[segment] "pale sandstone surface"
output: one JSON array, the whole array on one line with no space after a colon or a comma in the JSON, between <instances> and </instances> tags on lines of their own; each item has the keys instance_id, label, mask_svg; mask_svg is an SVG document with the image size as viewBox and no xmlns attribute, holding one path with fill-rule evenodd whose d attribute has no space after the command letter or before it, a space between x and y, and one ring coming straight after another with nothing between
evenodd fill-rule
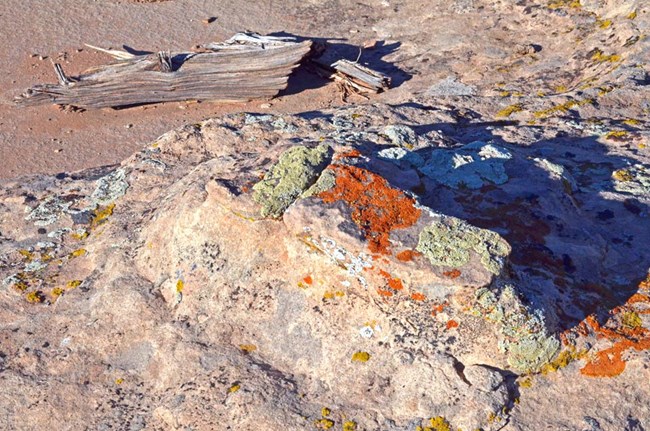
<instances>
[{"instance_id":1,"label":"pale sandstone surface","mask_svg":"<svg viewBox=\"0 0 650 431\"><path fill-rule=\"evenodd\" d=\"M284 30L305 35L345 34L358 43L367 38L400 41L400 48L385 58L412 76L382 96L361 104L327 109L310 93L285 96L273 114L233 114L201 121L212 113L198 108L188 117L158 112L116 111L117 120L147 125L143 148L131 141L129 151L114 149L131 136L97 113L82 112L89 142L95 131L110 157L52 160L43 165L42 172L69 171L58 175L38 174L3 180L0 197L0 427L8 429L77 429L410 430L642 430L650 428L650 279L650 219L650 157L648 125L647 14L642 2L524 3L457 1L425 7L414 2L381 2L355 5L300 3L293 28L264 8L240 16L242 21L259 19L261 33ZM129 11L122 19L145 14L151 22L199 3L172 1L147 4L98 2L89 8ZM187 46L196 33L162 27L155 37L130 28L115 43L130 35L153 45L164 35ZM52 36L29 39L42 48L72 34L65 19ZM3 126L43 117L37 109L21 119L10 109ZM367 20L351 34L344 16ZM313 90L341 103L332 86ZM2 20L19 13L2 3ZM36 17L66 2L35 8ZM109 24L94 29L115 37L116 30ZM30 84L31 76L15 77L19 89ZM188 120L188 124L155 139L156 134ZM87 41L85 25L71 45ZM11 132L3 152L20 142ZM196 13L214 15L208 1Z\"/></svg>"}]
</instances>

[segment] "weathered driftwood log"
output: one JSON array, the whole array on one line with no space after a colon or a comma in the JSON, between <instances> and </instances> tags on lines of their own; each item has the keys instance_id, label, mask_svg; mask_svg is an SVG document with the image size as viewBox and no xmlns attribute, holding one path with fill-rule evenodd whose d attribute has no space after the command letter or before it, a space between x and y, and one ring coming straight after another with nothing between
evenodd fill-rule
<instances>
[{"instance_id":1,"label":"weathered driftwood log","mask_svg":"<svg viewBox=\"0 0 650 431\"><path fill-rule=\"evenodd\" d=\"M119 107L159 102L188 100L241 101L275 96L286 87L290 73L310 50L311 41L298 42L291 38L281 38L240 33L225 42L205 45L200 52L188 52L174 53L162 52L136 56L124 51L99 49L112 55L119 62L94 68L77 77L67 77L60 65L56 64L55 69L59 84L36 85L17 98L17 104L32 105L47 103L90 108Z\"/></svg>"}]
</instances>

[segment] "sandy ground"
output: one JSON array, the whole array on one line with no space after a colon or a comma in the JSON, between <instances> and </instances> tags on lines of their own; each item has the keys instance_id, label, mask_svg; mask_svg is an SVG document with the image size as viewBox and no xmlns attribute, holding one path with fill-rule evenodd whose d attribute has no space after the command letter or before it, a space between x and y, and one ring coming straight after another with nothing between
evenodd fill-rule
<instances>
[{"instance_id":1,"label":"sandy ground","mask_svg":"<svg viewBox=\"0 0 650 431\"><path fill-rule=\"evenodd\" d=\"M0 111L0 178L29 173L55 173L117 163L163 133L182 124L239 111L297 112L328 107L341 102L335 86L309 74L298 74L284 94L273 100L271 108L259 108L266 101L255 101L247 104L175 103L153 105L123 110L107 110L76 113L63 111L53 106L18 108L13 105L12 98L35 83L55 81L51 60L60 62L68 74L74 75L91 66L111 61L110 57L85 47L84 43L105 47L120 47L124 44L137 49L187 49L195 44L222 40L241 30L247 29L263 33L282 31L304 34L311 22L309 15L298 18L285 16L280 5L273 2L216 2L199 0L137 3L112 1L85 1L82 7L78 1L7 0L0 2L0 25L3 43L0 47L0 56L5 60L0 67L0 86L2 90ZM217 17L216 21L208 25L201 21L209 17Z\"/></svg>"},{"instance_id":2,"label":"sandy ground","mask_svg":"<svg viewBox=\"0 0 650 431\"><path fill-rule=\"evenodd\" d=\"M472 108L496 119L498 112L519 105L515 116L521 121L536 120L532 112L572 98L589 98L597 103L590 104L611 118L640 120L650 112L643 83L648 75L648 11L644 1L583 1L581 7L557 6L544 0L521 2L458 0L425 3L406 0L323 1L230 1L186 0L150 1L4 0L0 3L0 55L4 60L0 66L0 179L30 173L55 173L117 163L163 133L181 125L234 112L295 113L329 108L343 103L335 85L302 70L268 109L260 106L267 101L254 101L248 104L168 103L129 109L70 113L51 106L16 109L11 100L33 84L56 81L51 62L61 62L66 73L73 76L91 66L112 61L108 56L90 50L84 44L115 48L128 47L144 50L184 50L201 43L224 40L239 31L251 30L264 34L285 33L333 42L345 56L355 61L359 46L375 43L374 49L364 50L359 61L392 77L394 88L370 101L402 103L427 97L437 104L462 105L457 97L480 96L482 102ZM638 86L638 103L621 100L613 89L630 85ZM601 116L594 108L586 116ZM210 25L203 22L210 17L217 18Z\"/></svg>"}]
</instances>

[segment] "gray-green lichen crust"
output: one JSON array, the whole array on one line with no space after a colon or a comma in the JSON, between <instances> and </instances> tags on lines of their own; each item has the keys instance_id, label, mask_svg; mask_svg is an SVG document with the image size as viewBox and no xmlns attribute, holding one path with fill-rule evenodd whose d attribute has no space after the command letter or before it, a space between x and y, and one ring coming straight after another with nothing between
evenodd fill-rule
<instances>
[{"instance_id":1,"label":"gray-green lichen crust","mask_svg":"<svg viewBox=\"0 0 650 431\"><path fill-rule=\"evenodd\" d=\"M507 354L509 364L519 372L537 372L546 364L550 363L557 354L560 348L560 343L556 336L549 335L542 314L538 311L532 310L522 303L521 299L516 295L514 287L506 285L498 295L488 288L479 289L476 293L476 301L475 312L488 320L498 324L503 338L499 341L499 348Z\"/></svg>"},{"instance_id":2,"label":"gray-green lichen crust","mask_svg":"<svg viewBox=\"0 0 650 431\"><path fill-rule=\"evenodd\" d=\"M308 189L315 184L324 169L331 162L332 150L328 145L321 145L314 148L299 146L293 147L284 152L279 159L262 180L253 186L253 199L262 206L261 213L263 217L271 217L276 218L281 217L285 210Z\"/></svg>"},{"instance_id":3,"label":"gray-green lichen crust","mask_svg":"<svg viewBox=\"0 0 650 431\"><path fill-rule=\"evenodd\" d=\"M499 274L503 267L505 259L511 251L509 244L496 232L478 228L460 219L452 217L444 217L423 229L419 236L417 251L421 252L435 266L461 267L469 262L471 252L478 254L484 267L495 275Z\"/></svg>"}]
</instances>

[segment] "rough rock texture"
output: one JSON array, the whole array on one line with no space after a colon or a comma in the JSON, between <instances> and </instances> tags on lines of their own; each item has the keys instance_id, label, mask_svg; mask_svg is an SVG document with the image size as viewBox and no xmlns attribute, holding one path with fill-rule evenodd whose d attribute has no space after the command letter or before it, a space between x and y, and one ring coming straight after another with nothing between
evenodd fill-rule
<instances>
[{"instance_id":1,"label":"rough rock texture","mask_svg":"<svg viewBox=\"0 0 650 431\"><path fill-rule=\"evenodd\" d=\"M358 45L371 38L379 40L359 61L382 65L397 87L364 105L322 110L306 104L297 115L237 114L200 122L169 132L119 164L52 176L29 176L3 181L0 198L0 429L61 429L422 430L642 430L650 428L650 261L648 89L648 10L641 0L493 2L461 0L431 3L377 0L370 3L300 2L292 16L260 8L253 17L268 15L270 32L289 22L300 34L331 36L332 29L352 36ZM125 131L109 122L109 136L122 145ZM363 16L360 33L350 33L348 16ZM133 122L168 122L162 110ZM169 11L189 8L174 0L161 3ZM12 17L21 9L6 4L2 17ZM178 31L161 15L161 32ZM292 21L299 15L312 17L308 27ZM4 142L23 142L4 132Z\"/></svg>"},{"instance_id":2,"label":"rough rock texture","mask_svg":"<svg viewBox=\"0 0 650 431\"><path fill-rule=\"evenodd\" d=\"M477 124L457 124L455 111L444 107L370 105L299 116L235 115L173 130L119 165L66 175L22 178L4 183L0 203L1 322L2 425L6 428L125 429L365 429L369 430L460 429L530 429L543 422L557 428L584 429L586 418L605 429L624 429L630 423L645 424L649 417L647 384L650 347L648 280L643 283L650 260L645 245L650 239L646 194L637 188L620 191L615 172L634 156L638 164L648 164L645 154L630 146L603 150L603 142L570 121L549 125L543 132L555 138L526 143L535 126L502 126L510 142ZM473 188L448 185L423 172L425 161L456 154L478 139L510 156L502 162L505 180ZM414 132L401 134L414 150L385 133L386 125L404 125ZM583 386L595 397L573 397L565 411L554 406ZM449 124L442 132L426 133L425 121ZM649 142L646 131L633 131L638 146ZM267 203L279 196L282 203L269 212Z\"/></svg>"}]
</instances>

